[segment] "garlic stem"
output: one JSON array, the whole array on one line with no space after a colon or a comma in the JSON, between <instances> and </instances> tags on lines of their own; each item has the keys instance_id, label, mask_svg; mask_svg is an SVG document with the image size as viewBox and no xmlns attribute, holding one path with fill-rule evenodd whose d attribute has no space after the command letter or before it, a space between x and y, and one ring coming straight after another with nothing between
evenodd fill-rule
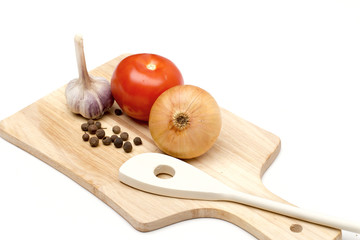
<instances>
[{"instance_id":1,"label":"garlic stem","mask_svg":"<svg viewBox=\"0 0 360 240\"><path fill-rule=\"evenodd\" d=\"M89 75L87 71L86 63L85 59L83 43L83 39L81 35L77 34L74 39L75 44L75 48L77 63L78 71L79 75L79 79L85 87L89 87L90 83L89 84L90 79Z\"/></svg>"}]
</instances>

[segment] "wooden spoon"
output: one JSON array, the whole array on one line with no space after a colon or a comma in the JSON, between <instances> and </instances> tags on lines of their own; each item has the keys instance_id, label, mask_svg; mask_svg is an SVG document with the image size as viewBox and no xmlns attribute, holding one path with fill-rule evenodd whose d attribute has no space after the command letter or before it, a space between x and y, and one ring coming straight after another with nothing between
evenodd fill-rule
<instances>
[{"instance_id":1,"label":"wooden spoon","mask_svg":"<svg viewBox=\"0 0 360 240\"><path fill-rule=\"evenodd\" d=\"M334 217L298 208L293 206L262 198L234 190L202 171L184 161L163 154L155 153L144 153L133 157L126 161L119 169L119 177L120 181L132 187L139 189L143 191L165 196L190 199L225 201L235 202L258 208L276 213L314 223L334 228L360 233L360 223L344 220ZM165 175L169 178L162 178L161 175Z\"/></svg>"}]
</instances>

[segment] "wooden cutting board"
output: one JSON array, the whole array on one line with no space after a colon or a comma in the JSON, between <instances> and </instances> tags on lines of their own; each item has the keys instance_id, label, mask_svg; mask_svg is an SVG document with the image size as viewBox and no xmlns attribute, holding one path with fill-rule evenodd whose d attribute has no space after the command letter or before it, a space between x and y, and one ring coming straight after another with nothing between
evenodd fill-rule
<instances>
[{"instance_id":1,"label":"wooden cutting board","mask_svg":"<svg viewBox=\"0 0 360 240\"><path fill-rule=\"evenodd\" d=\"M84 142L81 137L83 133L80 126L85 121L82 117L72 114L67 108L64 95L64 86L0 122L0 136L10 142L40 159L72 179L92 193L112 208L128 221L134 228L140 231L151 231L184 220L202 217L211 217L226 220L242 228L259 239L284 239L288 240L297 239L322 239L326 240L341 239L341 231L305 222L235 203L178 199L155 195L136 190L121 183L118 179L118 169L126 160L137 154L147 152L161 152L154 144L148 129L147 124L133 120L125 115L116 116L113 111L119 106L115 104L109 113L104 116L101 121L107 135L111 135L111 128L115 125L121 126L122 130L128 132L131 140L138 135L143 139L143 145L134 147L132 153L126 153L122 149L117 149L112 145L107 147L101 143L97 148L91 148L88 142ZM238 117L226 110L222 109L223 126L219 138L211 150L201 157L186 161L237 190L285 203L285 201L273 194L265 188L261 180L263 174L275 159L280 150L280 138ZM95 69L90 73L96 76L102 76L110 80L114 69L124 56L116 58ZM26 126L27 134L22 133Z\"/></svg>"}]
</instances>

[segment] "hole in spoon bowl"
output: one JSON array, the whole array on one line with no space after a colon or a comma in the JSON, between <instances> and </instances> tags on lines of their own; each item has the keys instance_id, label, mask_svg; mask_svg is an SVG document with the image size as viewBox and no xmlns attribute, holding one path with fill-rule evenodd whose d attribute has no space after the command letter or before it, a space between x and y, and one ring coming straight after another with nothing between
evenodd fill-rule
<instances>
[{"instance_id":1,"label":"hole in spoon bowl","mask_svg":"<svg viewBox=\"0 0 360 240\"><path fill-rule=\"evenodd\" d=\"M171 178L175 175L175 171L171 166L165 165L158 165L154 170L154 175L159 178L163 179L167 179Z\"/></svg>"}]
</instances>

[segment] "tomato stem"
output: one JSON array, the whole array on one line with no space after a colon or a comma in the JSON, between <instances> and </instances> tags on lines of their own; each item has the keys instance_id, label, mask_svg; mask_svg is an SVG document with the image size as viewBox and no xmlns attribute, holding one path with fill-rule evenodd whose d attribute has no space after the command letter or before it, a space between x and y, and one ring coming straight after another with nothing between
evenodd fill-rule
<instances>
[{"instance_id":1,"label":"tomato stem","mask_svg":"<svg viewBox=\"0 0 360 240\"><path fill-rule=\"evenodd\" d=\"M156 70L156 65L152 63L150 63L146 65L147 69L151 70L153 70L151 71Z\"/></svg>"}]
</instances>

